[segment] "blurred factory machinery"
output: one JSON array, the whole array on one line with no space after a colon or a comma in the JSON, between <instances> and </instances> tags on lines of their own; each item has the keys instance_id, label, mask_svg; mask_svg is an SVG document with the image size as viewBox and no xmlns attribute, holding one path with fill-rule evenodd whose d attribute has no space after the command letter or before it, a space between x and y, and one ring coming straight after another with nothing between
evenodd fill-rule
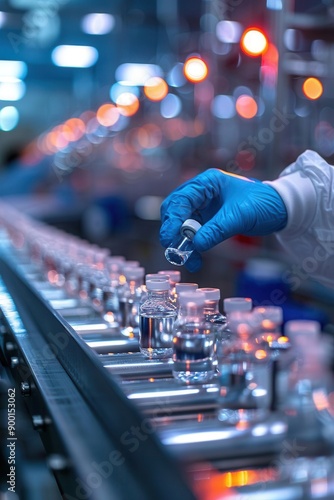
<instances>
[{"instance_id":1,"label":"blurred factory machinery","mask_svg":"<svg viewBox=\"0 0 334 500\"><path fill-rule=\"evenodd\" d=\"M212 167L259 180L273 180L304 151L311 148L331 164L334 159L334 1L328 0L94 0L0 0L0 500L126 500L190 499L199 500L305 500L334 499L333 292L310 278L306 260L296 264L282 251L274 237L235 236L203 254L203 269L193 274L182 266L180 281L220 291L219 310L226 314L223 299L237 297L251 299L252 310L273 306L281 315L274 334L258 334L259 325L246 325L253 331L242 338L239 323L228 323L232 337L217 334L214 377L206 383L181 383L173 378L173 360L147 359L139 349L138 325L120 323L120 296L131 281L122 268L128 264L143 269L138 290L146 292L144 275L172 271L159 240L161 201L179 184ZM296 333L306 332L308 351ZM226 365L230 365L230 382L224 378ZM234 336L240 341L237 348L228 344Z\"/></svg>"}]
</instances>

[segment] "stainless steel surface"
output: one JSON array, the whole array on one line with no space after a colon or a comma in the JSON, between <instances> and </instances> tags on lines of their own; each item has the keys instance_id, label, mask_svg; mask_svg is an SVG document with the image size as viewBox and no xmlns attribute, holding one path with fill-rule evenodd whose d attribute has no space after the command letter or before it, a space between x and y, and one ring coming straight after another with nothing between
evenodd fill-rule
<instances>
[{"instance_id":1,"label":"stainless steel surface","mask_svg":"<svg viewBox=\"0 0 334 500\"><path fill-rule=\"evenodd\" d=\"M146 358L139 352L129 354L113 356L101 356L100 359L104 366L111 374L119 376L125 380L139 380L141 379L146 380L149 378L161 378L172 377L172 367L173 365L171 360L153 360Z\"/></svg>"},{"instance_id":2,"label":"stainless steel surface","mask_svg":"<svg viewBox=\"0 0 334 500\"><path fill-rule=\"evenodd\" d=\"M90 347L96 352L100 354L117 353L122 353L135 352L139 350L138 340L131 338L127 338L119 334L109 335L88 333L82 334L79 333L79 335L86 343Z\"/></svg>"},{"instance_id":3,"label":"stainless steel surface","mask_svg":"<svg viewBox=\"0 0 334 500\"><path fill-rule=\"evenodd\" d=\"M333 440L326 438L326 433L332 433L333 419L328 411L315 413L303 420L286 416L283 412L269 410L257 416L257 420L248 420L240 407L240 393L236 392L228 401L217 377L207 384L182 384L172 376L173 360L146 359L139 351L138 338L129 330L129 336L122 334L116 323L110 324L87 303L73 297L68 297L65 292L44 281L29 267L31 282L41 300L50 306L50 312L43 311L50 331L42 341L50 342L49 348L58 348L57 356L91 408L107 427L120 425L124 432L117 437L124 438L126 443L131 443L135 436L139 443L146 442L147 434L151 433L160 445L175 462L187 467L198 467L193 482L201 481L205 474L206 464L219 475L235 470L240 472L273 466L276 471L276 479L262 482L258 477L253 484L239 483L231 488L221 490L216 498L235 500L294 500L333 499L330 472L333 468L328 470L328 480L323 479L314 486L312 477L303 477L297 483L294 476L299 477L299 471L287 478L281 465L288 452L291 464L295 465L298 458L304 454L320 455L325 452L332 453ZM24 328L15 316L15 306L12 311L7 307L7 314L19 340L7 336L5 327L2 333L6 335L4 349L10 365L17 372L22 369L22 349L26 349L25 358L32 353ZM118 421L119 417L114 408L114 396L105 391L102 401L97 395L100 389L96 376L106 390L109 380L118 397L124 398L138 417L138 426ZM52 418L38 407L33 414L34 426L41 432L52 432ZM56 343L57 333L55 326L59 320L74 344L69 351ZM27 377L21 380L20 387L26 403L35 398L35 387ZM221 414L220 409L225 408L240 417L234 425L220 420ZM80 401L81 406L73 410L78 422L85 410L84 404ZM100 367L97 372L83 361L86 355L92 355L94 368ZM92 440L92 449L96 452L100 449ZM95 436L103 436L103 431L97 428ZM49 390L44 381L39 389ZM42 366L42 370L48 370L51 366ZM143 458L139 453L140 459L145 470ZM296 445L297 455L290 456L295 450ZM12 345L11 352L5 346ZM195 500L202 500L201 494ZM324 474L323 466L319 471ZM310 468L316 472L316 466ZM35 303L35 297L30 304Z\"/></svg>"},{"instance_id":4,"label":"stainless steel surface","mask_svg":"<svg viewBox=\"0 0 334 500\"><path fill-rule=\"evenodd\" d=\"M78 492L78 485L86 485L87 478L98 477L91 489L90 498L96 500L135 498L139 500L154 498L169 500L174 493L183 499L195 500L194 494L186 483L179 466L162 446L146 418L141 415L131 403L113 378L109 376L95 353L51 306L22 276L16 274L15 266L0 257L0 296L2 324L6 326L0 337L0 343L7 363L16 358L17 362L11 367L13 378L20 384L25 380L34 384L29 398L23 398L33 422L33 428L40 433L48 457L57 454L65 457L70 468L54 471L64 499L83 497ZM3 349L9 342L15 346L13 354Z\"/></svg>"},{"instance_id":5,"label":"stainless steel surface","mask_svg":"<svg viewBox=\"0 0 334 500\"><path fill-rule=\"evenodd\" d=\"M180 459L191 462L224 458L226 460L238 457L265 456L278 454L282 449L282 443L287 437L288 423L279 415L270 415L264 422L244 423L236 426L220 423L217 418L194 422L173 423L173 425L164 425L157 429L158 434L163 444Z\"/></svg>"},{"instance_id":6,"label":"stainless steel surface","mask_svg":"<svg viewBox=\"0 0 334 500\"><path fill-rule=\"evenodd\" d=\"M123 384L122 388L129 399L140 406L141 410L148 414L159 415L159 414L168 415L179 413L211 412L217 409L218 405L218 401L219 385L214 383L202 385L183 385L173 379L155 380L153 378L151 382L142 382Z\"/></svg>"}]
</instances>

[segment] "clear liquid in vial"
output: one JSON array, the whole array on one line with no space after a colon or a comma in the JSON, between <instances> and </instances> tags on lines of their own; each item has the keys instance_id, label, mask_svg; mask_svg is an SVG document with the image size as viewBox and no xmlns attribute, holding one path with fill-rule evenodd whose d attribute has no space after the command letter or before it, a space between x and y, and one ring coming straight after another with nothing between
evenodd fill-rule
<instances>
[{"instance_id":1,"label":"clear liquid in vial","mask_svg":"<svg viewBox=\"0 0 334 500\"><path fill-rule=\"evenodd\" d=\"M192 252L193 251L182 251L176 248L174 248L170 247L166 249L165 254L166 259L172 264L174 265L181 266L187 261Z\"/></svg>"},{"instance_id":2,"label":"clear liquid in vial","mask_svg":"<svg viewBox=\"0 0 334 500\"><path fill-rule=\"evenodd\" d=\"M215 337L214 333L179 333L173 337L173 374L174 378L184 383L203 383L211 380L215 373L214 356Z\"/></svg>"},{"instance_id":3,"label":"clear liquid in vial","mask_svg":"<svg viewBox=\"0 0 334 500\"><path fill-rule=\"evenodd\" d=\"M148 358L171 358L173 353L172 342L173 344L173 327L175 319L175 312L163 316L159 315L154 316L150 315L141 314L140 317L139 343L140 351Z\"/></svg>"}]
</instances>

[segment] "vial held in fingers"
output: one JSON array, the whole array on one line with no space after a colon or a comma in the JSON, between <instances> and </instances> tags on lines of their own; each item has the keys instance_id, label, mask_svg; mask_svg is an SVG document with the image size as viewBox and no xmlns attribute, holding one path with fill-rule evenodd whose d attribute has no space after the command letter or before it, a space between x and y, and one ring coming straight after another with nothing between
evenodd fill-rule
<instances>
[{"instance_id":1,"label":"vial held in fingers","mask_svg":"<svg viewBox=\"0 0 334 500\"><path fill-rule=\"evenodd\" d=\"M178 266L183 266L190 256L194 249L193 241L192 241L197 231L201 228L201 224L197 221L193 219L187 219L182 225L180 229L180 234L176 238L168 247L165 251L165 256L168 261L172 264Z\"/></svg>"}]
</instances>

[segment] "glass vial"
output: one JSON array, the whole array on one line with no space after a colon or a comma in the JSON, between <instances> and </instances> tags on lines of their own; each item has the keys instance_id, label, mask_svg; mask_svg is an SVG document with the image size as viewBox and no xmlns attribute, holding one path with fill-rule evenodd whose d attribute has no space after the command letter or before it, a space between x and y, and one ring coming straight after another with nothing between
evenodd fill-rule
<instances>
[{"instance_id":1,"label":"glass vial","mask_svg":"<svg viewBox=\"0 0 334 500\"><path fill-rule=\"evenodd\" d=\"M170 286L169 281L162 277L162 279L146 280L147 298L140 306L139 315L140 319L139 338L139 347L141 352L148 358L172 358L173 327L177 314L177 308L172 302L169 295Z\"/></svg>"},{"instance_id":2,"label":"glass vial","mask_svg":"<svg viewBox=\"0 0 334 500\"><path fill-rule=\"evenodd\" d=\"M143 289L145 270L143 267L125 267L123 269L123 273L126 279L125 285L123 286L119 295L120 319L120 325L122 333L128 335L132 334L136 336L138 335L139 320L139 307L144 289Z\"/></svg>"},{"instance_id":3,"label":"glass vial","mask_svg":"<svg viewBox=\"0 0 334 500\"><path fill-rule=\"evenodd\" d=\"M172 264L178 266L183 266L190 256L194 249L192 241L197 231L202 227L200 223L193 219L187 219L182 225L180 229L180 234L171 243L165 251L165 256L168 261Z\"/></svg>"},{"instance_id":4,"label":"glass vial","mask_svg":"<svg viewBox=\"0 0 334 500\"><path fill-rule=\"evenodd\" d=\"M223 386L224 390L220 402L220 409L218 412L218 417L220 421L231 424L244 423L252 421L257 421L266 418L269 412L270 390L269 386L271 365L268 361L268 354L263 350L258 348L255 339L255 335L259 326L259 319L253 312L245 311L232 311L229 315L229 325L232 335L231 341L228 354L230 373L228 386Z\"/></svg>"},{"instance_id":5,"label":"glass vial","mask_svg":"<svg viewBox=\"0 0 334 500\"><path fill-rule=\"evenodd\" d=\"M183 383L204 383L210 381L213 377L215 373L214 360L215 334L213 324L205 319L204 311L205 297L204 292L185 292L181 293L179 299L180 305L180 309L178 317L174 325L173 348L173 375L176 380Z\"/></svg>"},{"instance_id":6,"label":"glass vial","mask_svg":"<svg viewBox=\"0 0 334 500\"><path fill-rule=\"evenodd\" d=\"M282 347L282 343L278 342L278 341L282 335L283 311L281 307L277 306L258 306L253 308L253 312L260 316L260 329L256 337L258 345L260 345L264 348L270 350L280 349Z\"/></svg>"}]
</instances>

